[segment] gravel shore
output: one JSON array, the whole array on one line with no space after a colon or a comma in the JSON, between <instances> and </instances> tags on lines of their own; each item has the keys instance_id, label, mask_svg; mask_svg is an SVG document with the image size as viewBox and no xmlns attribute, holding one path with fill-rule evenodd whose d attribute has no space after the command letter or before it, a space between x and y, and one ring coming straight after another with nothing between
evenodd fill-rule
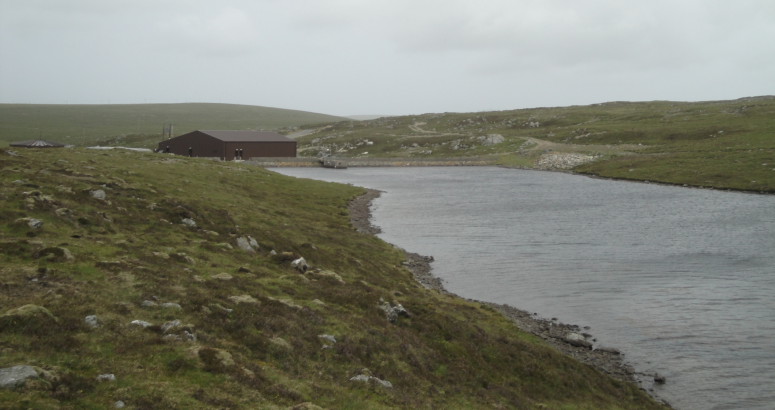
<instances>
[{"instance_id":1,"label":"gravel shore","mask_svg":"<svg viewBox=\"0 0 775 410\"><path fill-rule=\"evenodd\" d=\"M543 319L534 314L503 304L467 299L467 300L491 307L513 321L520 330L537 336L561 353L584 363L618 380L638 385L657 400L670 407L668 403L655 396L652 389L643 386L647 384L638 381L635 370L624 361L624 354L613 348L595 348L586 340L595 341L594 336L589 333L590 329L559 322L557 318ZM446 290L441 279L431 275L433 256L424 256L404 250L406 260L404 264L412 273L416 281L426 288L435 290L442 294L463 298ZM375 235L381 232L380 228L371 224L369 207L371 202L382 193L377 190L368 189L366 193L354 199L349 206L349 213L352 225L360 232L371 235ZM582 341L569 340L569 335L581 335ZM641 375L644 380L651 381L650 375Z\"/></svg>"}]
</instances>

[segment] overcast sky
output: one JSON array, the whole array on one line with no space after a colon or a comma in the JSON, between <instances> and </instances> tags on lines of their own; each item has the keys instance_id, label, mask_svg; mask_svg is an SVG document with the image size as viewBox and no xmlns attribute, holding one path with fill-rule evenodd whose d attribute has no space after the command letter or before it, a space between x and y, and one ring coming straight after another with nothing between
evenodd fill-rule
<instances>
[{"instance_id":1,"label":"overcast sky","mask_svg":"<svg viewBox=\"0 0 775 410\"><path fill-rule=\"evenodd\" d=\"M0 103L56 103L224 102L297 109L338 115L375 114L387 115L496 110L616 101L672 100L697 101L775 94L775 1L771 0L222 0L0 0Z\"/></svg>"}]
</instances>

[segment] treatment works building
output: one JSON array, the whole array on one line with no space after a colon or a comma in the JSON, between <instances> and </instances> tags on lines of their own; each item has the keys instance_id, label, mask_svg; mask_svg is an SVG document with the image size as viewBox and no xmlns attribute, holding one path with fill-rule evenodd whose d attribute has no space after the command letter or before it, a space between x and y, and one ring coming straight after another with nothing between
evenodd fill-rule
<instances>
[{"instance_id":1,"label":"treatment works building","mask_svg":"<svg viewBox=\"0 0 775 410\"><path fill-rule=\"evenodd\" d=\"M263 131L235 131L199 130L160 142L158 152L170 153L183 156L219 158L223 160L247 160L254 157L296 157L297 142L275 132Z\"/></svg>"}]
</instances>

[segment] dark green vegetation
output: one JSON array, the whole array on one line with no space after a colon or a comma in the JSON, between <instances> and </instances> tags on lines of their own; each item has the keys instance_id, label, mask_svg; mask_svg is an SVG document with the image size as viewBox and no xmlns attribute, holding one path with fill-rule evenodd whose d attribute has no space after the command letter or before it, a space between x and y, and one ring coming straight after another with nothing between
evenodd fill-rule
<instances>
[{"instance_id":1,"label":"dark green vegetation","mask_svg":"<svg viewBox=\"0 0 775 410\"><path fill-rule=\"evenodd\" d=\"M775 192L775 97L754 97L730 101L688 103L659 101L638 103L618 102L580 106L459 114L451 113L396 117L360 122L340 122L313 134L300 138L300 155L316 155L320 148L336 148L339 156L364 156L436 157L486 155L502 155L501 163L505 165L531 166L542 154L571 152L597 156L597 161L573 169L578 172L607 177L739 190ZM480 137L496 134L504 136L504 142L486 147ZM365 145L364 140L372 141L374 145Z\"/></svg>"},{"instance_id":2,"label":"dark green vegetation","mask_svg":"<svg viewBox=\"0 0 775 410\"><path fill-rule=\"evenodd\" d=\"M377 238L355 232L348 221L347 201L363 192L360 188L291 178L258 168L197 159L119 151L93 152L77 149L17 150L19 157L0 151L0 314L29 304L48 308L27 311L28 316L0 316L0 368L32 364L51 373L43 380L33 380L15 390L0 390L0 407L26 409L104 409L121 399L131 409L285 409L306 401L330 409L444 408L479 409L652 409L661 408L634 386L620 383L547 347L542 340L520 332L500 315L475 303L430 292L417 285L402 264L404 254ZM413 315L391 324L378 307L381 299L402 304ZM365 369L394 385L393 389L348 380ZM252 254L237 247L237 238L255 237L261 249ZM290 260L303 255L312 267L305 275L290 267ZM83 318L96 314L101 327L92 329ZM96 382L99 374L115 374L115 382ZM153 324L146 328L128 325L135 319ZM321 333L336 336L335 345L318 337ZM24 217L42 221L42 227L32 228ZM164 323L180 319L181 325L165 330ZM98 190L106 192L103 200L89 194ZM186 341L186 332L196 334L197 342ZM180 304L180 309L160 306L165 302ZM189 217L197 227L180 223Z\"/></svg>"},{"instance_id":3,"label":"dark green vegetation","mask_svg":"<svg viewBox=\"0 0 775 410\"><path fill-rule=\"evenodd\" d=\"M205 103L179 103L181 104L82 105L0 104L0 143L34 139L47 139L78 146L99 144L154 148L161 137L163 124L173 123L175 136L199 129L252 130L287 128L285 132L303 124L338 121L345 118L302 111L244 105Z\"/></svg>"}]
</instances>

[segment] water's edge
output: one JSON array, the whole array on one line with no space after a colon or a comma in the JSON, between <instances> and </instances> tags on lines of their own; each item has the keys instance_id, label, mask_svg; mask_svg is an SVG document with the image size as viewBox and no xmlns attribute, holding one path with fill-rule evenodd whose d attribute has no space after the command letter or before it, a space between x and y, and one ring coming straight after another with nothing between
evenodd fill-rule
<instances>
[{"instance_id":1,"label":"water's edge","mask_svg":"<svg viewBox=\"0 0 775 410\"><path fill-rule=\"evenodd\" d=\"M436 291L441 294L466 300L488 306L502 314L524 332L529 333L541 338L561 354L586 364L620 381L634 385L668 408L673 408L666 400L657 396L653 390L648 390L640 386L639 377L645 379L656 375L637 373L631 365L624 361L623 353L616 349L606 348L592 350L591 346L565 339L569 333L581 334L588 338L594 337L585 332L589 327L583 329L576 325L562 323L555 318L549 320L505 304L499 304L466 298L446 290L441 279L433 275L431 264L435 258L431 256L425 256L410 252L393 245L404 252L406 260L403 265L413 274L414 279L428 291ZM365 188L366 192L350 202L348 209L351 224L361 233L375 236L382 231L372 224L371 211L371 202L379 197L382 191Z\"/></svg>"}]
</instances>

